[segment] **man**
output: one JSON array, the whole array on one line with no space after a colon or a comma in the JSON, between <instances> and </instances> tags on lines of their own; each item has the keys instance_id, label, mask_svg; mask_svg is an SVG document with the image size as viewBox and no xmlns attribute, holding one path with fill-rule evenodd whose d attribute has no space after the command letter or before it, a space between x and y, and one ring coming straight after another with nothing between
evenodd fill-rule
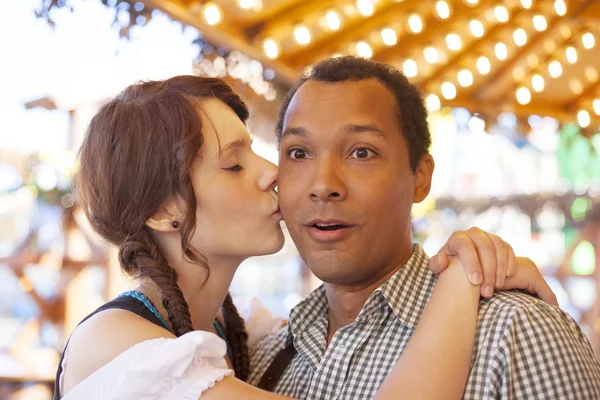
<instances>
[{"instance_id":1,"label":"man","mask_svg":"<svg viewBox=\"0 0 600 400\"><path fill-rule=\"evenodd\" d=\"M427 266L428 260L420 246L413 246L411 238L411 204L424 200L429 193L434 163L428 152L430 141L424 104L416 88L398 71L388 66L352 56L322 61L292 89L281 108L277 130L280 141L280 168L279 185L280 207L288 228L301 256L312 272L325 283L291 310L289 325L259 343L251 355L250 383L264 387L271 382L276 393L304 399L367 399L374 395L406 346L432 292L436 278ZM600 366L586 338L572 319L559 309L521 292L512 291L481 299L472 367L464 394L465 399L495 398L500 399L600 399Z\"/></svg>"}]
</instances>

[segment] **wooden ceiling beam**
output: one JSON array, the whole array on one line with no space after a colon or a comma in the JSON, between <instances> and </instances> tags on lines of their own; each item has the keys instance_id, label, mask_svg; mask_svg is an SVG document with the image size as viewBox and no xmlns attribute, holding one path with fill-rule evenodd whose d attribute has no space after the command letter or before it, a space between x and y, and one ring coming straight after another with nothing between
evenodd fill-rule
<instances>
[{"instance_id":1,"label":"wooden ceiling beam","mask_svg":"<svg viewBox=\"0 0 600 400\"><path fill-rule=\"evenodd\" d=\"M406 55L415 49L424 47L435 38L442 34L449 33L453 24L467 20L481 13L493 0L484 0L476 6L470 7L462 2L452 3L455 7L452 11L452 15L446 20L441 21L433 15L430 15L424 23L424 31L420 34L413 35L409 33L399 38L398 42L395 46L387 47L380 51L374 53L373 59L383 62L390 62L399 55Z\"/></svg>"},{"instance_id":2,"label":"wooden ceiling beam","mask_svg":"<svg viewBox=\"0 0 600 400\"><path fill-rule=\"evenodd\" d=\"M490 74L488 78L478 85L479 89L474 92L473 97L480 100L485 98L494 83L501 80L506 75L511 73L513 67L519 62L546 38L552 36L558 28L558 23L561 17L555 16L548 22L548 28L543 32L539 32L532 38L528 42L525 46L519 48L512 57L508 57L501 65L497 67L496 71Z\"/></svg>"},{"instance_id":3,"label":"wooden ceiling beam","mask_svg":"<svg viewBox=\"0 0 600 400\"><path fill-rule=\"evenodd\" d=\"M466 57L474 53L479 46L494 37L499 32L509 27L505 24L497 23L482 37L474 40L460 52L449 59L446 63L442 64L437 68L425 79L418 84L425 89L428 84L440 78L458 64ZM513 18L519 17L517 16L524 12L521 8L513 13Z\"/></svg>"},{"instance_id":4,"label":"wooden ceiling beam","mask_svg":"<svg viewBox=\"0 0 600 400\"><path fill-rule=\"evenodd\" d=\"M343 25L339 31L320 35L317 42L312 43L308 46L297 51L286 53L284 56L285 62L292 63L300 68L311 64L315 57L319 57L322 54L327 53L331 54L339 50L340 46L356 40L363 39L370 33L379 28L381 28L399 15L415 8L410 2L404 2L402 3L391 3L385 7L381 8L374 16L367 18L360 18L356 19L351 23ZM422 6L423 10L430 8Z\"/></svg>"},{"instance_id":5,"label":"wooden ceiling beam","mask_svg":"<svg viewBox=\"0 0 600 400\"><path fill-rule=\"evenodd\" d=\"M595 83L591 84L579 95L575 96L564 105L563 108L570 111L575 112L573 111L578 111L577 107L581 100L586 100L591 99L595 96L597 92L600 92L600 79Z\"/></svg>"},{"instance_id":6,"label":"wooden ceiling beam","mask_svg":"<svg viewBox=\"0 0 600 400\"><path fill-rule=\"evenodd\" d=\"M231 49L235 49L260 62L266 67L274 70L276 74L276 81L289 86L293 85L301 73L293 69L283 63L276 60L270 60L263 52L261 48L257 48L248 43L244 36L239 33L228 32L224 32L220 26L211 26L205 23L201 16L194 14L182 4L177 4L168 0L141 0L151 8L161 10L172 18L181 22L185 25L191 26L201 31L204 37L213 44L226 46Z\"/></svg>"},{"instance_id":7,"label":"wooden ceiling beam","mask_svg":"<svg viewBox=\"0 0 600 400\"><path fill-rule=\"evenodd\" d=\"M547 67L554 57L556 51L552 52L554 53L546 54L540 62L537 67L530 69L528 75L531 76L536 73L541 72L541 68ZM509 96L517 90L521 85L522 87L522 82L514 82L513 84L505 86L508 88L500 93L496 93L491 99L498 99L504 97ZM558 42L556 48L557 50L563 48L567 44L571 42L573 35L568 38L564 38ZM575 30L572 21L569 24L570 29L572 29L572 32L579 32L579 30Z\"/></svg>"},{"instance_id":8,"label":"wooden ceiling beam","mask_svg":"<svg viewBox=\"0 0 600 400\"><path fill-rule=\"evenodd\" d=\"M336 0L298 0L277 12L264 16L262 21L249 27L244 31L249 41L268 36L269 32L298 23L302 20L315 13L329 9L340 3Z\"/></svg>"},{"instance_id":9,"label":"wooden ceiling beam","mask_svg":"<svg viewBox=\"0 0 600 400\"><path fill-rule=\"evenodd\" d=\"M582 11L584 11L589 3L595 0L585 0L575 11L571 11L572 7L568 7L569 13L564 17L560 17L556 15L548 22L548 26L546 30L542 32L538 32L526 45L520 48L513 56L508 58L503 64L482 83L478 85L478 88L473 95L474 98L480 101L484 99L489 92L494 82L498 81L511 72L513 66L519 62L546 38L554 34L559 28L559 22L563 21L566 19L575 20Z\"/></svg>"},{"instance_id":10,"label":"wooden ceiling beam","mask_svg":"<svg viewBox=\"0 0 600 400\"><path fill-rule=\"evenodd\" d=\"M520 117L526 118L532 115L538 115L551 117L556 119L563 123L571 123L576 121L576 117L573 113L553 104L546 104L538 102L525 105L521 105L516 103L503 103L484 101L486 102L480 102L464 95L451 100L441 99L442 107L462 107L466 108L472 112L476 112L484 115L492 115L496 116L503 112L510 112ZM591 113L592 124L600 124L600 118Z\"/></svg>"},{"instance_id":11,"label":"wooden ceiling beam","mask_svg":"<svg viewBox=\"0 0 600 400\"><path fill-rule=\"evenodd\" d=\"M579 16L581 20L591 22L595 24L600 25L600 1L596 1L589 4L583 12Z\"/></svg>"}]
</instances>

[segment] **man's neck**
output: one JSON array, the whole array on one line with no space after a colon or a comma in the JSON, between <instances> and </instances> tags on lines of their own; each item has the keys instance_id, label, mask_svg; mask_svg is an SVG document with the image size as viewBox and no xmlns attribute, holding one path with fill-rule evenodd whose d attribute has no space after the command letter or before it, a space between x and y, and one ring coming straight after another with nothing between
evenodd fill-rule
<instances>
[{"instance_id":1,"label":"man's neck","mask_svg":"<svg viewBox=\"0 0 600 400\"><path fill-rule=\"evenodd\" d=\"M327 344L328 346L336 331L341 328L354 322L371 294L399 270L409 260L412 255L412 251L405 254L401 255L392 263L388 267L380 269L380 273L361 283L350 285L325 283L324 286L329 307L328 314L328 329Z\"/></svg>"}]
</instances>

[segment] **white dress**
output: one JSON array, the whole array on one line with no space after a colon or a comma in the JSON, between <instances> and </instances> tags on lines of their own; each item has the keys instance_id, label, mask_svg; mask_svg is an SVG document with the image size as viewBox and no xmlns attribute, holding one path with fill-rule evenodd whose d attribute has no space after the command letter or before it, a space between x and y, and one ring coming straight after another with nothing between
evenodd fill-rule
<instances>
[{"instance_id":1,"label":"white dress","mask_svg":"<svg viewBox=\"0 0 600 400\"><path fill-rule=\"evenodd\" d=\"M67 393L62 396L62 400L105 400L146 399L175 400L198 399L202 393L227 376L233 376L234 372L228 368L225 358L227 351L226 343L218 336L212 333L203 331L194 331L177 338L160 338L143 341L126 350L92 374ZM254 298L245 309L240 309L240 313L246 320L250 343L255 344L263 337L281 327L282 320L275 317ZM63 373L58 384L62 395ZM65 356L63 363L63 372L67 367Z\"/></svg>"}]
</instances>

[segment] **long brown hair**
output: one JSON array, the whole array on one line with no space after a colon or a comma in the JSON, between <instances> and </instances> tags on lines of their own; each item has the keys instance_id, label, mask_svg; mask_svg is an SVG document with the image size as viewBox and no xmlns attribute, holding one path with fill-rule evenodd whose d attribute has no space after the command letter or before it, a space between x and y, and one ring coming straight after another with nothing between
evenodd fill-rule
<instances>
[{"instance_id":1,"label":"long brown hair","mask_svg":"<svg viewBox=\"0 0 600 400\"><path fill-rule=\"evenodd\" d=\"M185 217L180 221L181 245L185 257L208 270L207 260L189 244L196 227L196 200L190 178L191 167L203 144L202 125L198 110L202 100L216 98L228 105L245 124L248 117L248 109L240 97L222 79L191 76L178 76L167 80L137 83L128 87L115 98L103 106L91 121L79 154L80 168L75 184L80 202L96 232L109 242L119 247L119 258L122 270L133 278L150 278L159 289L168 318L177 337L193 330L188 305L177 283L178 276L152 238L146 223L168 200L179 196L186 204ZM222 308L226 334L233 351L233 363L236 376L245 381L249 369L247 337L244 325L228 293Z\"/></svg>"}]
</instances>

